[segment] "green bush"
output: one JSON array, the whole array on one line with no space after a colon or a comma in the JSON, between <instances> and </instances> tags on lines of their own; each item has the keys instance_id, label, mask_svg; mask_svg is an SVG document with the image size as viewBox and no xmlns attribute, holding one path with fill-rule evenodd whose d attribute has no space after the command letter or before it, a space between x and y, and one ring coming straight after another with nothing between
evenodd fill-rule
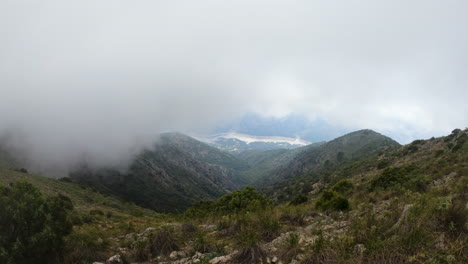
<instances>
[{"instance_id":1,"label":"green bush","mask_svg":"<svg viewBox=\"0 0 468 264\"><path fill-rule=\"evenodd\" d=\"M240 212L255 211L259 209L265 209L272 205L272 201L262 194L256 192L255 188L251 187L246 187L242 190L236 191L225 195L220 198L216 201L215 206L216 211L226 214L238 213Z\"/></svg>"},{"instance_id":2,"label":"green bush","mask_svg":"<svg viewBox=\"0 0 468 264\"><path fill-rule=\"evenodd\" d=\"M197 252L205 253L212 252L216 250L216 246L214 241L208 237L205 233L201 232L197 232L193 241L193 249Z\"/></svg>"},{"instance_id":3,"label":"green bush","mask_svg":"<svg viewBox=\"0 0 468 264\"><path fill-rule=\"evenodd\" d=\"M267 255L263 248L259 244L259 237L257 233L252 230L242 230L237 236L237 243L240 248L239 250L233 257L232 263L242 264L259 263L265 263L266 261Z\"/></svg>"},{"instance_id":4,"label":"green bush","mask_svg":"<svg viewBox=\"0 0 468 264\"><path fill-rule=\"evenodd\" d=\"M272 201L262 194L256 192L255 188L251 187L245 187L244 189L227 194L221 197L216 201L199 201L193 204L186 212L186 216L191 217L195 216L220 215L225 215L256 211L266 209L272 205Z\"/></svg>"},{"instance_id":5,"label":"green bush","mask_svg":"<svg viewBox=\"0 0 468 264\"><path fill-rule=\"evenodd\" d=\"M194 203L193 203L191 207L186 210L185 215L190 218L193 217L199 217L206 216L209 214L213 214L215 206L214 205L215 201L208 201L202 200Z\"/></svg>"},{"instance_id":6,"label":"green bush","mask_svg":"<svg viewBox=\"0 0 468 264\"><path fill-rule=\"evenodd\" d=\"M388 160L381 160L377 165L377 169L383 169L389 166L390 165L390 161Z\"/></svg>"},{"instance_id":7,"label":"green bush","mask_svg":"<svg viewBox=\"0 0 468 264\"><path fill-rule=\"evenodd\" d=\"M260 236L263 240L268 242L279 236L281 227L281 223L274 216L273 218L271 214L264 213L259 216L258 223L259 228Z\"/></svg>"},{"instance_id":8,"label":"green bush","mask_svg":"<svg viewBox=\"0 0 468 264\"><path fill-rule=\"evenodd\" d=\"M331 189L331 190L339 193L345 195L349 194L353 191L354 187L354 185L348 180L339 180Z\"/></svg>"},{"instance_id":9,"label":"green bush","mask_svg":"<svg viewBox=\"0 0 468 264\"><path fill-rule=\"evenodd\" d=\"M349 209L349 203L347 199L336 192L331 190L324 190L320 197L319 198L316 204L316 208L323 210L339 210L343 211Z\"/></svg>"},{"instance_id":10,"label":"green bush","mask_svg":"<svg viewBox=\"0 0 468 264\"><path fill-rule=\"evenodd\" d=\"M302 204L308 202L308 198L307 196L303 194L300 194L296 196L290 201L290 203L288 204L293 205L297 205Z\"/></svg>"},{"instance_id":11,"label":"green bush","mask_svg":"<svg viewBox=\"0 0 468 264\"><path fill-rule=\"evenodd\" d=\"M63 248L63 238L72 232L72 226L70 213L73 209L72 203L68 197L61 195L44 198L39 190L29 183L20 180L19 182L12 184L11 188L0 186L0 263L47 263L53 258L59 256Z\"/></svg>"},{"instance_id":12,"label":"green bush","mask_svg":"<svg viewBox=\"0 0 468 264\"><path fill-rule=\"evenodd\" d=\"M415 190L419 189L424 188L424 184L421 177L416 176L414 172L416 168L415 166L409 165L411 166L401 167L387 168L383 170L381 174L372 179L369 187L370 191L374 191L379 189L384 190L399 190L403 188Z\"/></svg>"},{"instance_id":13,"label":"green bush","mask_svg":"<svg viewBox=\"0 0 468 264\"><path fill-rule=\"evenodd\" d=\"M440 157L444 152L444 150L442 149L440 149L436 151L435 157Z\"/></svg>"},{"instance_id":14,"label":"green bush","mask_svg":"<svg viewBox=\"0 0 468 264\"><path fill-rule=\"evenodd\" d=\"M455 146L452 148L452 152L455 152L461 149L463 146L468 140L468 136L465 134L462 135L457 138Z\"/></svg>"}]
</instances>

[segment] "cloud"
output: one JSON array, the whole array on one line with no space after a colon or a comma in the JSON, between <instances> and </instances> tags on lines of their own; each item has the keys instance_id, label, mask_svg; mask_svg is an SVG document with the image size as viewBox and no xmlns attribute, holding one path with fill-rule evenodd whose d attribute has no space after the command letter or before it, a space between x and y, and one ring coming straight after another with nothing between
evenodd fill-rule
<instances>
[{"instance_id":1,"label":"cloud","mask_svg":"<svg viewBox=\"0 0 468 264\"><path fill-rule=\"evenodd\" d=\"M273 116L282 116L299 113L350 129L371 128L388 133L405 142L415 138L441 135L456 127L464 127L468 122L468 64L467 1L373 1L143 1L9 1L0 3L0 131L10 131L26 145L33 160L41 160L40 164L72 161L84 151L103 163L118 162L139 149L150 144L159 132L169 130L200 131L250 112Z\"/></svg>"}]
</instances>

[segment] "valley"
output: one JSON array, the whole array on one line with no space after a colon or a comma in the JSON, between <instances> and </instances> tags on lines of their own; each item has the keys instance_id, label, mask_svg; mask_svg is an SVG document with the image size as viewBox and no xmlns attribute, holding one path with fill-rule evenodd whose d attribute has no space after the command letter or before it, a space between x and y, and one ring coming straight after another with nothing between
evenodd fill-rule
<instances>
[{"instance_id":1,"label":"valley","mask_svg":"<svg viewBox=\"0 0 468 264\"><path fill-rule=\"evenodd\" d=\"M368 263L396 263L440 261L436 263L462 263L467 259L468 209L468 129L456 130L446 137L418 140L406 145L401 145L389 138L370 130L360 130L323 143L315 143L291 149L224 151L180 133L163 133L153 147L139 153L125 171L114 168L92 168L84 164L65 178L53 179L29 173L6 152L2 152L3 167L0 171L0 182L5 186L15 186L15 182L29 182L45 196L63 195L68 196L75 208L68 218L74 228L65 239L61 263L212 263Z\"/></svg>"}]
</instances>

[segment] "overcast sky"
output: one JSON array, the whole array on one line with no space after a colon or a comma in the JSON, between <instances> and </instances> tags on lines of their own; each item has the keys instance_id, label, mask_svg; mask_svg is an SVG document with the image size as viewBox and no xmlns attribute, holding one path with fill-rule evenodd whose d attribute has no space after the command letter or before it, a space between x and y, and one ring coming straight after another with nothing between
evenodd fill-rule
<instances>
[{"instance_id":1,"label":"overcast sky","mask_svg":"<svg viewBox=\"0 0 468 264\"><path fill-rule=\"evenodd\" d=\"M468 123L468 0L444 0L384 1L372 0L314 1L310 0L220 1L156 1L78 0L37 1L1 0L0 8L0 132L6 131L34 155L53 162L68 159L80 152L88 152L107 160L121 159L119 155L149 144L158 132L167 130L202 131L250 112L279 117L291 114L305 115L312 120L319 119L350 130L368 128L393 136L404 143L417 138L444 135L456 127L465 128Z\"/></svg>"}]
</instances>

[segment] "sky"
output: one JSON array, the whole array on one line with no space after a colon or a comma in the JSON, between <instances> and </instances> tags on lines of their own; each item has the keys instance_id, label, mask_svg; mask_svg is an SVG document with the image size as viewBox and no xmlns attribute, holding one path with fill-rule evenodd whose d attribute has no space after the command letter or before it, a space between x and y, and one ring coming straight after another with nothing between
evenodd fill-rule
<instances>
[{"instance_id":1,"label":"sky","mask_svg":"<svg viewBox=\"0 0 468 264\"><path fill-rule=\"evenodd\" d=\"M460 0L437 1L433 0L393 1L373 0L314 1L308 0L190 1L48 0L37 1L1 0L0 6L0 137L20 149L26 149L32 160L43 166L71 161L86 155L93 161L105 163L119 162L153 142L161 131L205 132L250 113L269 118L283 118L293 115L303 116L312 122L318 120L347 131L369 128L390 136L405 144L419 138L446 135L455 128L465 128L468 123L468 1Z\"/></svg>"}]
</instances>

